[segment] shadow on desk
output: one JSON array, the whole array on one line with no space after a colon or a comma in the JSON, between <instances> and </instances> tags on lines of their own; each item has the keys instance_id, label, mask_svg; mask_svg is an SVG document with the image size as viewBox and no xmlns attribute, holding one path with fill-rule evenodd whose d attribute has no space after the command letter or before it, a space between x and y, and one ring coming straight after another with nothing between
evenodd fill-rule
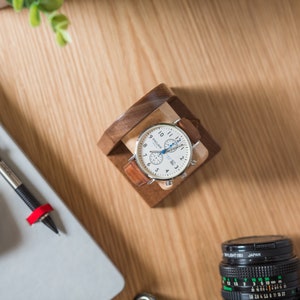
<instances>
[{"instance_id":1,"label":"shadow on desk","mask_svg":"<svg viewBox=\"0 0 300 300\"><path fill-rule=\"evenodd\" d=\"M21 242L21 237L20 232L14 219L8 206L5 201L1 196L1 192L0 194L0 260L2 255L9 251L11 251L17 247Z\"/></svg>"},{"instance_id":2,"label":"shadow on desk","mask_svg":"<svg viewBox=\"0 0 300 300\"><path fill-rule=\"evenodd\" d=\"M216 87L215 89L209 88L172 88L175 93L191 109L221 146L221 153L209 164L214 163L217 168L212 176L223 176L230 177L235 180L254 181L263 183L267 181L290 181L297 180L297 175L300 168L300 144L298 138L300 134L300 125L292 117L294 112L292 105L288 106L288 97L284 91L276 88L249 85L245 87L229 88Z\"/></svg>"}]
</instances>

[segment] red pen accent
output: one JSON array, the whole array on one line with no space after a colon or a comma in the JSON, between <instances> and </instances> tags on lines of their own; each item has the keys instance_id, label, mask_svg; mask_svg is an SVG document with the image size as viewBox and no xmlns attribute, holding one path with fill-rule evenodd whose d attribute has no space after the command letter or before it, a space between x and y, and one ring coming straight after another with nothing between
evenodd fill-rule
<instances>
[{"instance_id":1,"label":"red pen accent","mask_svg":"<svg viewBox=\"0 0 300 300\"><path fill-rule=\"evenodd\" d=\"M41 219L44 215L54 210L50 204L46 204L41 206L40 206L33 211L32 212L26 219L30 225L34 224L35 223Z\"/></svg>"}]
</instances>

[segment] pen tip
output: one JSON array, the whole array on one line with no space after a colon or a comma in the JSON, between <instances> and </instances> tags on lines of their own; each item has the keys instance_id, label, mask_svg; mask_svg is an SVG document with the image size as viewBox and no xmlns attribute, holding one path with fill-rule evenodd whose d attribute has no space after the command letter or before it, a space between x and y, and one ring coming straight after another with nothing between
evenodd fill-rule
<instances>
[{"instance_id":1,"label":"pen tip","mask_svg":"<svg viewBox=\"0 0 300 300\"><path fill-rule=\"evenodd\" d=\"M50 216L47 216L46 218L41 221L54 232L57 234L59 234L59 232L56 226Z\"/></svg>"},{"instance_id":2,"label":"pen tip","mask_svg":"<svg viewBox=\"0 0 300 300\"><path fill-rule=\"evenodd\" d=\"M56 229L56 225L55 227L50 228L57 234L60 235L60 234L57 228Z\"/></svg>"}]
</instances>

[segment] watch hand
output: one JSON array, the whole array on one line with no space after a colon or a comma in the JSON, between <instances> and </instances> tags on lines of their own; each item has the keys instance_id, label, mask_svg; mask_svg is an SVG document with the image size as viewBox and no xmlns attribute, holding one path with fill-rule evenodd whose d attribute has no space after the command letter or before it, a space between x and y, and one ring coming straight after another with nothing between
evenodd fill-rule
<instances>
[{"instance_id":1,"label":"watch hand","mask_svg":"<svg viewBox=\"0 0 300 300\"><path fill-rule=\"evenodd\" d=\"M170 145L168 148L161 150L151 150L150 153L155 153L164 154L168 151L170 150Z\"/></svg>"},{"instance_id":2,"label":"watch hand","mask_svg":"<svg viewBox=\"0 0 300 300\"><path fill-rule=\"evenodd\" d=\"M175 143L173 143L168 147L164 149L159 153L164 154L172 150L175 150L179 147L183 146L183 144L179 145L178 144L174 142ZM175 146L175 147L172 146L176 145Z\"/></svg>"},{"instance_id":3,"label":"watch hand","mask_svg":"<svg viewBox=\"0 0 300 300\"><path fill-rule=\"evenodd\" d=\"M180 145L176 145L176 146L166 150L166 152L168 152L172 150L175 150L180 147L185 146L182 144Z\"/></svg>"},{"instance_id":4,"label":"watch hand","mask_svg":"<svg viewBox=\"0 0 300 300\"><path fill-rule=\"evenodd\" d=\"M172 146L176 144L177 143L174 143L172 144L166 148L162 150L153 150L149 151L152 153L156 153L165 154L165 153L170 151L173 150L174 150L182 146L184 146L184 144L178 145L177 145L174 147Z\"/></svg>"}]
</instances>

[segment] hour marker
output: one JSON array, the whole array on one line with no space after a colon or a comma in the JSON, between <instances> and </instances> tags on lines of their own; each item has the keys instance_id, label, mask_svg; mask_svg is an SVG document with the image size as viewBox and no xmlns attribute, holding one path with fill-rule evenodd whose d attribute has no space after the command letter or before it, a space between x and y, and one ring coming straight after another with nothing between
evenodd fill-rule
<instances>
[{"instance_id":1,"label":"hour marker","mask_svg":"<svg viewBox=\"0 0 300 300\"><path fill-rule=\"evenodd\" d=\"M188 136L177 126L165 124L158 124L146 129L139 138L136 148L136 159L139 166L142 170L145 173L156 179L167 180L181 174L189 164L191 157L192 147Z\"/></svg>"}]
</instances>

